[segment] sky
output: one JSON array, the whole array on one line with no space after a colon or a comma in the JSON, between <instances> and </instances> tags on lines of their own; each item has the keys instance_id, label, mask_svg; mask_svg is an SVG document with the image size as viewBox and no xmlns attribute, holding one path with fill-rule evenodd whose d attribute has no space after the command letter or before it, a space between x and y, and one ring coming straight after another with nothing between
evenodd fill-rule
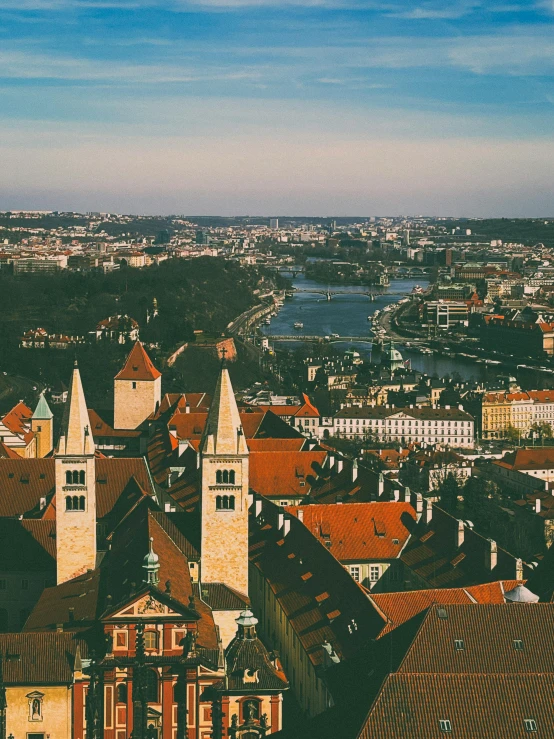
<instances>
[{"instance_id":1,"label":"sky","mask_svg":"<svg viewBox=\"0 0 554 739\"><path fill-rule=\"evenodd\" d=\"M156 214L287 215L428 215L482 217L554 217L554 0L0 0L0 209L42 209Z\"/></svg>"}]
</instances>

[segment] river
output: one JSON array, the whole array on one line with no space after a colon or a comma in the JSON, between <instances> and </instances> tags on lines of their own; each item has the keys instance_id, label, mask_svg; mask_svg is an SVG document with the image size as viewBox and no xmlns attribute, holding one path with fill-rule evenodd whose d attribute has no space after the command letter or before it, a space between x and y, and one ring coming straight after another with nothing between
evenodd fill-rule
<instances>
[{"instance_id":1,"label":"river","mask_svg":"<svg viewBox=\"0 0 554 739\"><path fill-rule=\"evenodd\" d=\"M296 290L291 300L286 300L282 309L271 321L271 325L263 325L262 332L274 336L300 334L310 336L330 336L334 333L345 336L367 336L367 342L333 342L333 346L339 348L355 348L364 358L371 358L372 345L369 331L371 324L368 319L377 309L382 310L387 305L397 302L411 293L416 284L424 288L430 283L423 279L393 279L388 287L371 302L366 295L351 294L364 288L357 286L330 286L331 291L341 291L342 295L333 295L330 302L325 296L301 290L326 290L327 286L307 279L301 273L291 281ZM406 359L410 359L413 368L429 375L441 377L456 372L465 380L476 379L485 379L491 370L485 366L469 360L431 355L424 355L406 348L400 342L396 345ZM299 342L279 342L278 346L299 347ZM298 331L294 329L294 322L303 322L303 328Z\"/></svg>"}]
</instances>

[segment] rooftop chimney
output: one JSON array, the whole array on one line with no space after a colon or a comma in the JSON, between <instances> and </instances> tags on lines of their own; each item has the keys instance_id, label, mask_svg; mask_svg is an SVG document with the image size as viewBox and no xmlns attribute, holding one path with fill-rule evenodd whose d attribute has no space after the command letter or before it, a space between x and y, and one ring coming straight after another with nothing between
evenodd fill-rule
<instances>
[{"instance_id":1,"label":"rooftop chimney","mask_svg":"<svg viewBox=\"0 0 554 739\"><path fill-rule=\"evenodd\" d=\"M304 512L303 509L299 508L297 511L297 517L302 523L303 521L303 516Z\"/></svg>"},{"instance_id":2,"label":"rooftop chimney","mask_svg":"<svg viewBox=\"0 0 554 739\"><path fill-rule=\"evenodd\" d=\"M262 510L262 500L258 498L255 502L255 516L256 518L261 514Z\"/></svg>"},{"instance_id":3,"label":"rooftop chimney","mask_svg":"<svg viewBox=\"0 0 554 739\"><path fill-rule=\"evenodd\" d=\"M352 477L352 482L355 482L358 476L358 462L355 458L352 465L352 469L351 473Z\"/></svg>"},{"instance_id":4,"label":"rooftop chimney","mask_svg":"<svg viewBox=\"0 0 554 739\"><path fill-rule=\"evenodd\" d=\"M291 523L290 518L288 518L288 517L284 519L283 528L283 536L287 536L290 530Z\"/></svg>"},{"instance_id":5,"label":"rooftop chimney","mask_svg":"<svg viewBox=\"0 0 554 739\"><path fill-rule=\"evenodd\" d=\"M382 473L379 473L378 482L378 497L382 496L384 492L384 477Z\"/></svg>"},{"instance_id":6,"label":"rooftop chimney","mask_svg":"<svg viewBox=\"0 0 554 739\"><path fill-rule=\"evenodd\" d=\"M337 473L339 473L342 471L343 467L343 461L340 457L337 461Z\"/></svg>"},{"instance_id":7,"label":"rooftop chimney","mask_svg":"<svg viewBox=\"0 0 554 739\"><path fill-rule=\"evenodd\" d=\"M284 514L283 512L279 512L278 515L278 529L280 529L283 527L284 519Z\"/></svg>"},{"instance_id":8,"label":"rooftop chimney","mask_svg":"<svg viewBox=\"0 0 554 739\"><path fill-rule=\"evenodd\" d=\"M457 521L456 545L457 548L459 548L463 545L464 541L464 523L461 519Z\"/></svg>"},{"instance_id":9,"label":"rooftop chimney","mask_svg":"<svg viewBox=\"0 0 554 739\"><path fill-rule=\"evenodd\" d=\"M190 412L190 405L187 401L185 408L185 413L189 414Z\"/></svg>"},{"instance_id":10,"label":"rooftop chimney","mask_svg":"<svg viewBox=\"0 0 554 739\"><path fill-rule=\"evenodd\" d=\"M409 503L410 503L411 497L411 492L409 487L405 486L404 491L404 502Z\"/></svg>"},{"instance_id":11,"label":"rooftop chimney","mask_svg":"<svg viewBox=\"0 0 554 739\"><path fill-rule=\"evenodd\" d=\"M517 558L516 561L516 566L515 579L518 580L523 580L523 563L521 558Z\"/></svg>"},{"instance_id":12,"label":"rooftop chimney","mask_svg":"<svg viewBox=\"0 0 554 739\"><path fill-rule=\"evenodd\" d=\"M431 522L432 518L432 502L429 500L425 500L425 523L428 524Z\"/></svg>"},{"instance_id":13,"label":"rooftop chimney","mask_svg":"<svg viewBox=\"0 0 554 739\"><path fill-rule=\"evenodd\" d=\"M541 499L539 498L538 497L535 501L535 513L537 513L537 514L541 512Z\"/></svg>"},{"instance_id":14,"label":"rooftop chimney","mask_svg":"<svg viewBox=\"0 0 554 739\"><path fill-rule=\"evenodd\" d=\"M489 545L488 551L486 551L486 560L485 564L488 569L492 571L496 567L497 563L497 555L498 557L497 549L497 545L495 541L491 539L488 539Z\"/></svg>"},{"instance_id":15,"label":"rooftop chimney","mask_svg":"<svg viewBox=\"0 0 554 739\"><path fill-rule=\"evenodd\" d=\"M421 515L423 511L423 499L421 493L417 493L416 498L416 512L418 515L418 520Z\"/></svg>"},{"instance_id":16,"label":"rooftop chimney","mask_svg":"<svg viewBox=\"0 0 554 739\"><path fill-rule=\"evenodd\" d=\"M335 458L333 454L328 455L329 467L331 470L334 466L335 462Z\"/></svg>"}]
</instances>

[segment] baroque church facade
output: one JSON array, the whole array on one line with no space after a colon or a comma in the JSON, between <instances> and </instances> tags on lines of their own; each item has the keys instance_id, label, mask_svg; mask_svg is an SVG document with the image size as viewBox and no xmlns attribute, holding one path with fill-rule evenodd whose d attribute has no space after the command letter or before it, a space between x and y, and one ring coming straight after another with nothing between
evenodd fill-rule
<instances>
[{"instance_id":1,"label":"baroque church facade","mask_svg":"<svg viewBox=\"0 0 554 739\"><path fill-rule=\"evenodd\" d=\"M282 729L282 697L289 686L277 655L269 652L257 636L255 615L248 607L248 562L249 451L227 368L222 366L196 456L197 484L202 494L194 516L170 511L144 458L106 457L97 450L78 366L74 367L59 440L53 454L45 459L0 459L0 525L11 539L14 561L32 545L26 561L10 563L9 575L16 579L43 563L43 585L27 615L21 632L9 627L0 636L0 739L16 738L45 739L52 737L134 739L257 739ZM161 378L138 341L115 380L114 432L143 432L161 413ZM31 483L27 498L17 494Z\"/></svg>"}]
</instances>

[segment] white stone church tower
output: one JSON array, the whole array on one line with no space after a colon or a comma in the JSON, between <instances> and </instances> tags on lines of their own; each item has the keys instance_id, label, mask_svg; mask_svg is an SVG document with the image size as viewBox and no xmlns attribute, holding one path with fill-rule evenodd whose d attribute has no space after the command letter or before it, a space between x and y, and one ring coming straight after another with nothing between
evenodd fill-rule
<instances>
[{"instance_id":1,"label":"white stone church tower","mask_svg":"<svg viewBox=\"0 0 554 739\"><path fill-rule=\"evenodd\" d=\"M95 448L84 394L78 367L75 363L63 419L61 435L55 455L56 500L56 535L57 583L60 584L96 567L96 503Z\"/></svg>"},{"instance_id":2,"label":"white stone church tower","mask_svg":"<svg viewBox=\"0 0 554 739\"><path fill-rule=\"evenodd\" d=\"M249 481L249 453L228 370L223 364L216 387L200 446L201 462L201 545L200 578L203 583L222 583L244 594L248 594L248 503Z\"/></svg>"}]
</instances>

